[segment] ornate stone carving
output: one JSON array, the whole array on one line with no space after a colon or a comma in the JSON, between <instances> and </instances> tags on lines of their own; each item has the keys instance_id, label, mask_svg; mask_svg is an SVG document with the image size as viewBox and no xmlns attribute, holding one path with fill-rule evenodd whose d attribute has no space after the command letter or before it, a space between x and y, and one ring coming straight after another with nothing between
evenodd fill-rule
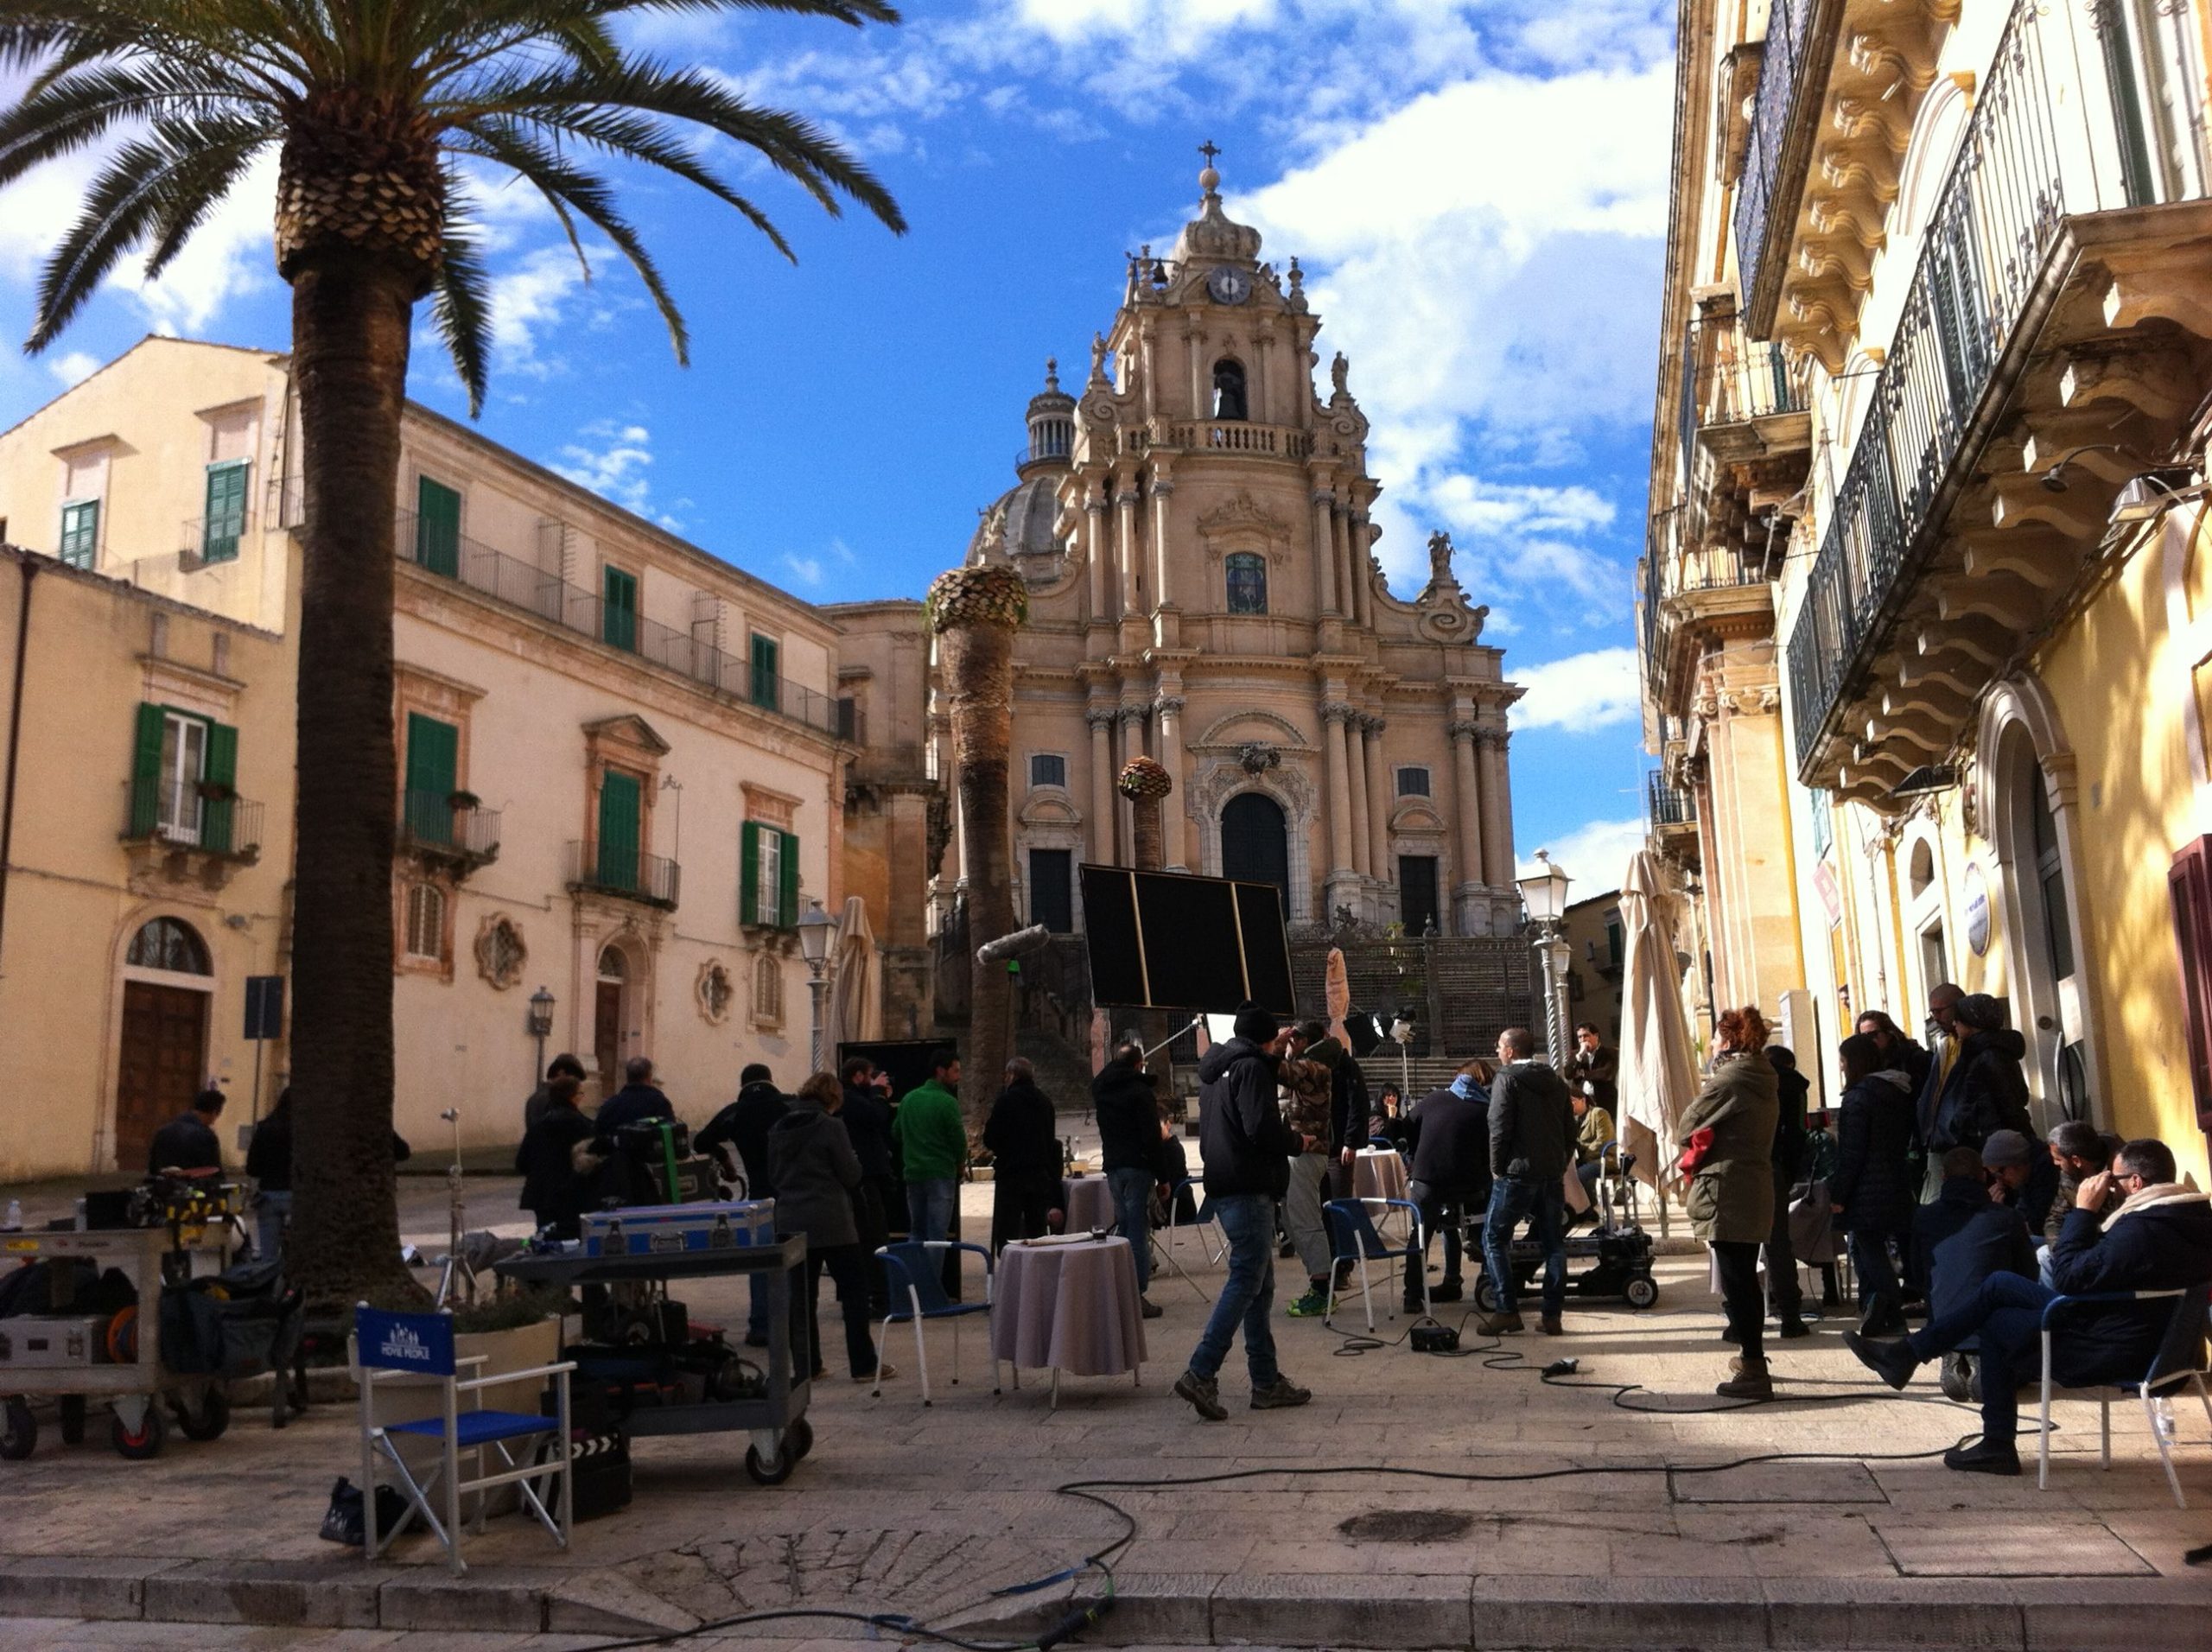
<instances>
[{"instance_id":1,"label":"ornate stone carving","mask_svg":"<svg viewBox=\"0 0 2212 1652\"><path fill-rule=\"evenodd\" d=\"M1249 742L1240 747L1237 755L1238 765L1245 773L1256 776L1278 767L1281 762L1281 753L1275 747L1262 742Z\"/></svg>"},{"instance_id":2,"label":"ornate stone carving","mask_svg":"<svg viewBox=\"0 0 2212 1652\"><path fill-rule=\"evenodd\" d=\"M1141 726L1149 715L1149 707L1141 702L1125 702L1119 708L1117 715L1121 721L1126 726Z\"/></svg>"},{"instance_id":3,"label":"ornate stone carving","mask_svg":"<svg viewBox=\"0 0 2212 1652\"><path fill-rule=\"evenodd\" d=\"M480 976L499 991L518 985L529 954L520 928L508 914L494 912L483 918L474 944L474 953Z\"/></svg>"},{"instance_id":4,"label":"ornate stone carving","mask_svg":"<svg viewBox=\"0 0 2212 1652\"><path fill-rule=\"evenodd\" d=\"M1319 708L1325 722L1331 724L1350 724L1357 715L1354 707L1342 702L1330 701L1323 703Z\"/></svg>"},{"instance_id":5,"label":"ornate stone carving","mask_svg":"<svg viewBox=\"0 0 2212 1652\"><path fill-rule=\"evenodd\" d=\"M1119 719L1121 714L1117 708L1090 708L1085 712L1085 723L1093 732L1109 731Z\"/></svg>"},{"instance_id":6,"label":"ornate stone carving","mask_svg":"<svg viewBox=\"0 0 2212 1652\"><path fill-rule=\"evenodd\" d=\"M1473 721L1462 720L1451 722L1446 728L1447 734L1453 741L1478 740L1481 730L1480 725Z\"/></svg>"},{"instance_id":7,"label":"ornate stone carving","mask_svg":"<svg viewBox=\"0 0 2212 1652\"><path fill-rule=\"evenodd\" d=\"M719 1025L726 1020L734 999L735 990L726 967L718 960L709 960L702 966L696 982L694 992L695 1003L702 1019L713 1025Z\"/></svg>"},{"instance_id":8,"label":"ornate stone carving","mask_svg":"<svg viewBox=\"0 0 2212 1652\"><path fill-rule=\"evenodd\" d=\"M1249 492L1243 491L1198 519L1197 525L1202 536L1210 538L1243 530L1257 534L1270 541L1285 541L1289 536L1289 526L1282 519L1254 499Z\"/></svg>"},{"instance_id":9,"label":"ornate stone carving","mask_svg":"<svg viewBox=\"0 0 2212 1652\"><path fill-rule=\"evenodd\" d=\"M1387 728L1387 720L1379 715L1370 714L1362 714L1358 720L1360 728L1367 734L1379 735Z\"/></svg>"},{"instance_id":10,"label":"ornate stone carving","mask_svg":"<svg viewBox=\"0 0 2212 1652\"><path fill-rule=\"evenodd\" d=\"M1163 693L1156 696L1153 703L1153 708L1162 718L1179 717L1183 711L1186 702L1183 696Z\"/></svg>"}]
</instances>

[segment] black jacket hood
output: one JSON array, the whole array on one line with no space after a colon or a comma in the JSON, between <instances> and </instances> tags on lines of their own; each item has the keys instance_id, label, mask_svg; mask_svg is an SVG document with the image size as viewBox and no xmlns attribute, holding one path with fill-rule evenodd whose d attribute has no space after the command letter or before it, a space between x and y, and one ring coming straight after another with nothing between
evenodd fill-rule
<instances>
[{"instance_id":1,"label":"black jacket hood","mask_svg":"<svg viewBox=\"0 0 2212 1652\"><path fill-rule=\"evenodd\" d=\"M1248 1058L1270 1060L1260 1045L1248 1039L1239 1036L1210 1049L1201 1061L1198 1071L1198 1078L1202 1083L1217 1082L1236 1061Z\"/></svg>"}]
</instances>

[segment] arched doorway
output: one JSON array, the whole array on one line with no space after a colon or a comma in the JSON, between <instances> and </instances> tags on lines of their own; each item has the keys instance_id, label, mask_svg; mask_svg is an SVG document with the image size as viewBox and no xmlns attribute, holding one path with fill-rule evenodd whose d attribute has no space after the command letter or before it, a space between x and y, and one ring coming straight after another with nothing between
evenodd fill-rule
<instances>
[{"instance_id":1,"label":"arched doorway","mask_svg":"<svg viewBox=\"0 0 2212 1652\"><path fill-rule=\"evenodd\" d=\"M630 963L620 946L610 944L601 949L598 958L595 986L594 1049L603 1097L621 1088L621 1066L626 1058L632 988Z\"/></svg>"},{"instance_id":2,"label":"arched doorway","mask_svg":"<svg viewBox=\"0 0 2212 1652\"><path fill-rule=\"evenodd\" d=\"M184 1110L205 1082L207 1009L215 987L207 944L190 925L177 918L156 917L135 932L124 959L121 1044L118 1056L113 1148L117 1167L133 1171L144 1166L154 1132Z\"/></svg>"},{"instance_id":3,"label":"arched doorway","mask_svg":"<svg viewBox=\"0 0 2212 1652\"><path fill-rule=\"evenodd\" d=\"M1236 880L1272 884L1282 891L1286 913L1289 909L1289 861L1287 816L1280 804L1263 793L1248 791L1229 799L1222 813L1222 875Z\"/></svg>"}]
</instances>

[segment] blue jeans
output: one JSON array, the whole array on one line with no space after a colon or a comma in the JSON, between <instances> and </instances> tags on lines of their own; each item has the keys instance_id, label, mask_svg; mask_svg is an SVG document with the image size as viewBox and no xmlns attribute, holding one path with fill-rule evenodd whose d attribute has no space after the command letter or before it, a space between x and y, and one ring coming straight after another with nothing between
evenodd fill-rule
<instances>
[{"instance_id":1,"label":"blue jeans","mask_svg":"<svg viewBox=\"0 0 2212 1652\"><path fill-rule=\"evenodd\" d=\"M1888 1229L1852 1229L1847 1236L1857 1282L1859 1303L1862 1310L1877 1296L1884 1297L1894 1309L1902 1296L1902 1287L1890 1258L1889 1243L1891 1236Z\"/></svg>"},{"instance_id":2,"label":"blue jeans","mask_svg":"<svg viewBox=\"0 0 2212 1652\"><path fill-rule=\"evenodd\" d=\"M1484 1264L1502 1314L1517 1313L1516 1278L1510 1264L1510 1249L1515 1229L1524 1217L1529 1221L1532 1237L1544 1252L1541 1312L1545 1317L1558 1317L1563 1307L1566 1278L1564 1198L1560 1183L1502 1175L1496 1179L1483 1236Z\"/></svg>"},{"instance_id":3,"label":"blue jeans","mask_svg":"<svg viewBox=\"0 0 2212 1652\"><path fill-rule=\"evenodd\" d=\"M1190 1363L1191 1371L1209 1380L1218 1376L1241 1321L1251 1383L1255 1391L1272 1386L1280 1377L1269 1318L1274 1294L1274 1200L1265 1195L1245 1194L1213 1197L1209 1209L1227 1238L1230 1249L1228 1275Z\"/></svg>"},{"instance_id":4,"label":"blue jeans","mask_svg":"<svg viewBox=\"0 0 2212 1652\"><path fill-rule=\"evenodd\" d=\"M273 1191L264 1190L259 1194L256 1214L257 1231L256 1251L257 1260L267 1261L279 1255L283 1234L288 1223L294 1197L290 1191Z\"/></svg>"},{"instance_id":5,"label":"blue jeans","mask_svg":"<svg viewBox=\"0 0 2212 1652\"><path fill-rule=\"evenodd\" d=\"M2012 1443L2017 1432L2018 1388L2037 1366L2043 1312L2057 1293L2039 1282L2005 1271L1993 1274L1960 1306L1905 1338L1908 1348L1923 1361L1955 1350L1970 1338L1977 1338L1981 1369L1983 1439L1986 1443Z\"/></svg>"},{"instance_id":6,"label":"blue jeans","mask_svg":"<svg viewBox=\"0 0 2212 1652\"><path fill-rule=\"evenodd\" d=\"M1150 1202L1154 1179L1152 1172L1143 1166L1125 1166L1106 1172L1116 1217L1116 1229L1131 1245L1140 1295L1147 1293L1150 1276Z\"/></svg>"},{"instance_id":7,"label":"blue jeans","mask_svg":"<svg viewBox=\"0 0 2212 1652\"><path fill-rule=\"evenodd\" d=\"M906 1188L910 1225L909 1238L914 1242L943 1241L950 1238L957 1198L957 1182L950 1179L935 1179L906 1182Z\"/></svg>"}]
</instances>

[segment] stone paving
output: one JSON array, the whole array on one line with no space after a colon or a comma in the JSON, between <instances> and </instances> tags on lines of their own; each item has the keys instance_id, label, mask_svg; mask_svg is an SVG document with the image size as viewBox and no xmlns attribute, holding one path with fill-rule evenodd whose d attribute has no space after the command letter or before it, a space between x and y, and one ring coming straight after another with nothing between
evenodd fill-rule
<instances>
[{"instance_id":1,"label":"stone paving","mask_svg":"<svg viewBox=\"0 0 2212 1652\"><path fill-rule=\"evenodd\" d=\"M1510 1355L1440 1359L1395 1345L1352 1355L1337 1331L1275 1313L1283 1368L1316 1393L1307 1409L1255 1414L1243 1407L1241 1354L1224 1375L1230 1420L1207 1426L1168 1395L1220 1280L1186 1234L1178 1249L1197 1280L1157 1279L1143 1381L1065 1378L1057 1412L1036 1375L994 1399L976 1335L965 1337L965 1376L949 1387L950 1329L930 1331L937 1405L919 1406L910 1330L894 1333L890 1355L903 1370L878 1402L836 1372L815 1390L816 1450L784 1487L758 1488L741 1471L741 1435L636 1441L634 1505L578 1528L573 1553L558 1557L535 1527L506 1518L467 1546L471 1573L455 1585L419 1539L376 1569L314 1535L334 1476L359 1471L351 1407L323 1405L280 1434L249 1411L218 1444L172 1443L153 1464L125 1464L104 1446L62 1447L49 1426L33 1459L1 1468L0 1645L386 1645L410 1630L440 1646L578 1645L559 1636L684 1630L747 1611L818 1607L899 1613L981 1637L1032 1633L1095 1579L992 1603L988 1591L1058 1573L1122 1533L1111 1512L1053 1491L1067 1481L1229 1481L1102 1490L1135 1522L1135 1538L1115 1560L1120 1608L1086 1642L1336 1646L2203 1646L2212 1575L2183 1566L2182 1552L2212 1537L2212 1458L2199 1413L2183 1412L2183 1478L2194 1507L2177 1512L2138 1413L2115 1409L2113 1470L2098 1471L2094 1404L2062 1401L2051 1486L1948 1474L1929 1456L1976 1427L1927 1380L1896 1396L1868 1379L1828 1328L1773 1351L1781 1401L1732 1411L1709 1394L1726 1360L1700 1258L1664 1257L1656 1309L1570 1308L1567 1338L1513 1337L1509 1354L1579 1359L1579 1373L1548 1385ZM1339 1528L1356 1516L1412 1509L1465 1517L1451 1534L1421 1543L1361 1541ZM747 1631L787 1645L868 1638L863 1627L797 1618ZM696 1317L741 1320L737 1293L703 1283L688 1294ZM1405 1474L1545 1475L1600 1465L1624 1472L1475 1483ZM1770 1452L1834 1454L1825 1460L1700 1470ZM289 1625L194 1639L193 1623ZM987 1218L988 1187L967 1190L970 1232Z\"/></svg>"}]
</instances>

